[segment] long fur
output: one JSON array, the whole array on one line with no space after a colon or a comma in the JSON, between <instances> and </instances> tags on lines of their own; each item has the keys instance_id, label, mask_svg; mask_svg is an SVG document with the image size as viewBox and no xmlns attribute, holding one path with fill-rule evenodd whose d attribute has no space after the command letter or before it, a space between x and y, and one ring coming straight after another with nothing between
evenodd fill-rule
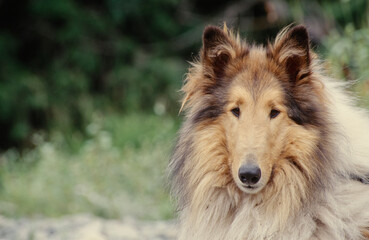
<instances>
[{"instance_id":1,"label":"long fur","mask_svg":"<svg viewBox=\"0 0 369 240\"><path fill-rule=\"evenodd\" d=\"M204 31L203 44L199 60L192 64L182 90L185 94L182 106L186 114L186 118L180 131L178 141L169 165L172 193L177 201L180 227L179 239L224 240L290 239L309 240L318 239L322 240L369 239L369 185L364 183L369 177L369 118L366 111L355 106L355 99L347 94L344 84L326 76L316 55L311 51L306 30L302 25L291 29L287 27L279 34L274 42L265 47L249 45L226 28L209 27ZM264 101L270 94L283 95L283 106L286 110L280 118L280 128L275 136L273 131L267 136L263 131L255 132L252 128L242 135L241 131L232 137L231 129L234 123L227 107L241 88L249 89L254 101ZM270 174L268 181L261 191L256 193L246 193L236 183L236 176L232 173L237 163L236 159L242 152L233 147L248 142L251 135L267 137L254 138L252 144L269 156L263 163ZM256 124L264 118L252 117L251 123ZM233 138L240 139L232 144ZM267 94L262 92L266 89L270 90ZM245 83L244 78L252 79ZM265 138L265 142L257 141Z\"/></svg>"}]
</instances>

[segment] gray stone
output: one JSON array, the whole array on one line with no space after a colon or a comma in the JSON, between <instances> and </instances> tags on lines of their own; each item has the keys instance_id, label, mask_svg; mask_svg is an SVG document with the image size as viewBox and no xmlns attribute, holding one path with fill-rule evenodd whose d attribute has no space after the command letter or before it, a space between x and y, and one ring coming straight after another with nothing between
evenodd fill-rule
<instances>
[{"instance_id":1,"label":"gray stone","mask_svg":"<svg viewBox=\"0 0 369 240\"><path fill-rule=\"evenodd\" d=\"M115 220L110 220L102 219L89 215L75 215L73 216L68 216L56 219L10 219L0 216L0 240L27 240L31 239L36 240L172 240L176 239L176 226L174 221L138 221L133 219Z\"/></svg>"}]
</instances>

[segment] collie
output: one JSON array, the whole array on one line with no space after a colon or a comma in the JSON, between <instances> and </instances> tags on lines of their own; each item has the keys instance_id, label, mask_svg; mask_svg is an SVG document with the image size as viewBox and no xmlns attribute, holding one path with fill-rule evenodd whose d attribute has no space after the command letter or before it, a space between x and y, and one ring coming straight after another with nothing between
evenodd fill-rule
<instances>
[{"instance_id":1,"label":"collie","mask_svg":"<svg viewBox=\"0 0 369 240\"><path fill-rule=\"evenodd\" d=\"M369 171L369 119L366 111L355 106L355 100L345 92L345 85L326 76L316 55L310 48L308 34L304 25L287 28L279 33L274 42L265 46L249 45L229 29L207 26L203 34L203 46L198 60L192 64L182 90L185 94L182 105L186 115L169 167L172 192L178 203L180 228L179 240L232 240L313 239L330 240L353 239L369 239L369 187L367 183Z\"/></svg>"}]
</instances>

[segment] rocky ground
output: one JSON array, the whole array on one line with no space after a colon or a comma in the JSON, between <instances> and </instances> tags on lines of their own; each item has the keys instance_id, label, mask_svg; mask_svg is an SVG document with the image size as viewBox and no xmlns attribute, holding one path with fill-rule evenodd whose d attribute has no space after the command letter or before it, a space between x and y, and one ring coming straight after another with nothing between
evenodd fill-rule
<instances>
[{"instance_id":1,"label":"rocky ground","mask_svg":"<svg viewBox=\"0 0 369 240\"><path fill-rule=\"evenodd\" d=\"M0 217L0 240L174 240L176 236L176 227L174 221L158 221L154 222L138 221L132 219L116 220L107 220L88 215L79 215L53 219L20 219L16 220Z\"/></svg>"}]
</instances>

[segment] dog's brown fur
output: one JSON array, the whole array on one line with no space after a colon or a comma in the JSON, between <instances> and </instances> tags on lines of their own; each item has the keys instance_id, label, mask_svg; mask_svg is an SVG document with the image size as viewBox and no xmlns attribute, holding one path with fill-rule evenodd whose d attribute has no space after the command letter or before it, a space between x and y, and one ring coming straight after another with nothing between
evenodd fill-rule
<instances>
[{"instance_id":1,"label":"dog's brown fur","mask_svg":"<svg viewBox=\"0 0 369 240\"><path fill-rule=\"evenodd\" d=\"M181 130L179 139L170 164L171 178L173 182L173 193L178 199L181 227L179 239L366 239L368 234L364 229L369 226L369 210L363 215L350 209L337 214L335 207L342 207L348 196L361 197L360 203L369 206L369 186L349 180L352 172L361 177L365 177L337 160L337 140L336 125L330 109L330 101L316 55L310 50L307 30L302 26L297 26L291 29L287 28L278 35L274 43L264 47L248 45L229 30L210 26L205 29L203 37L203 48L200 54L200 60L192 64L183 89L185 95L181 109L185 109L187 118ZM257 163L261 170L261 178L254 189L245 188L238 176L239 167L251 158ZM346 197L330 203L330 198L335 194L342 194ZM363 220L352 222L353 216L360 216ZM272 111L279 111L277 117L271 117ZM336 184L342 184L343 189L337 189ZM239 110L239 116L234 114L233 109ZM318 211L326 211L323 215Z\"/></svg>"}]
</instances>

